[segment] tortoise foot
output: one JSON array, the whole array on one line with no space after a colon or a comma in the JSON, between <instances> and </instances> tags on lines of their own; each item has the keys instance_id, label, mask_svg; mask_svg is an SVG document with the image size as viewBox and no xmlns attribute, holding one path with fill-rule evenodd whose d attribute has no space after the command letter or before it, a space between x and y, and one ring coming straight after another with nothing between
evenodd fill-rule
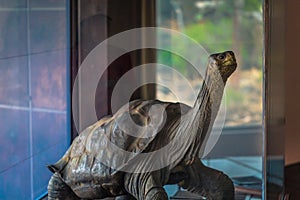
<instances>
[{"instance_id":1,"label":"tortoise foot","mask_svg":"<svg viewBox=\"0 0 300 200\"><path fill-rule=\"evenodd\" d=\"M164 189L162 188L154 188L150 190L147 194L145 200L168 200L168 197Z\"/></svg>"},{"instance_id":2,"label":"tortoise foot","mask_svg":"<svg viewBox=\"0 0 300 200\"><path fill-rule=\"evenodd\" d=\"M205 197L210 200L234 200L234 188L232 180L228 176L222 172L205 166L201 163L200 159L196 159L192 165L187 166L188 177L181 186L191 192Z\"/></svg>"},{"instance_id":3,"label":"tortoise foot","mask_svg":"<svg viewBox=\"0 0 300 200\"><path fill-rule=\"evenodd\" d=\"M67 184L63 181L60 175L57 172L53 174L49 182L48 187L48 200L80 200Z\"/></svg>"}]
</instances>

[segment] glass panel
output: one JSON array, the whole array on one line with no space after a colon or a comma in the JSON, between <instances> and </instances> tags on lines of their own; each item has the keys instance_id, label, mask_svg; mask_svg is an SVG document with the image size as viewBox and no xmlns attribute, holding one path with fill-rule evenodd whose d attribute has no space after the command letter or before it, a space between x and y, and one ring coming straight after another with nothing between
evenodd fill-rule
<instances>
[{"instance_id":1,"label":"glass panel","mask_svg":"<svg viewBox=\"0 0 300 200\"><path fill-rule=\"evenodd\" d=\"M233 50L237 58L238 68L230 78L227 84L223 101L226 112L224 127L222 123L215 123L215 126L222 126L222 134L210 153L205 158L205 164L210 167L221 170L230 176L239 190L243 188L255 193L256 198L262 198L262 168L263 164L262 155L262 87L263 75L262 71L263 61L263 0L252 1L240 0L214 0L210 1L198 0L187 1L181 0L158 0L157 5L157 26L171 29L185 34L190 38L185 41L181 40L176 36L168 34L158 34L157 42L169 47L174 52L180 50L201 59L206 59L207 55L228 50ZM158 68L157 73L157 80L163 81L172 86L172 91L167 87L157 86L157 98L166 101L183 101L177 99L182 96L188 106L193 106L195 95L202 85L203 75L196 70L200 66L193 66L189 60L182 55L178 55L171 52L159 51L157 55L158 62L172 67L175 71L165 70ZM195 40L205 52L193 51L190 40ZM181 77L186 78L191 85L192 90L185 87ZM200 61L199 64L207 64Z\"/></svg>"},{"instance_id":2,"label":"glass panel","mask_svg":"<svg viewBox=\"0 0 300 200\"><path fill-rule=\"evenodd\" d=\"M29 0L19 1L10 1L2 0L0 4L0 86L0 190L0 199L36 199L47 191L47 185L51 175L46 166L57 161L69 145L69 105L67 93L69 83L67 57L68 53L67 49L68 41L67 35L68 29L67 24L68 20L67 15L67 1L33 1Z\"/></svg>"},{"instance_id":3,"label":"glass panel","mask_svg":"<svg viewBox=\"0 0 300 200\"><path fill-rule=\"evenodd\" d=\"M182 102L192 107L203 82L204 74L201 68L205 70L208 55L219 52L230 50L234 51L238 62L238 69L228 81L219 114L221 118L215 125L211 135L214 139L216 132L222 132L214 142L206 144L204 163L209 167L221 170L230 176L234 182L237 191L236 198L261 199L264 192L262 188L264 179L263 172L267 170L262 168L265 161L263 155L264 142L262 123L263 115L262 100L264 52L263 17L263 0L163 0L130 0L126 1L109 0L79 2L73 8L74 16L72 29L75 34L73 43L77 49L73 59L76 64L73 70L72 79L75 83L73 90L73 103L75 111L74 123L79 132L95 122L103 116L115 113L118 109L113 110L114 103L119 103L117 107L127 103L129 99L152 99L156 98L163 101ZM169 196L179 195L184 198L187 193L176 186L169 185L165 187ZM155 29L152 35L150 29L134 29L144 27L156 27L168 29ZM118 88L122 88L113 100L113 94ZM132 82L136 84L132 90L127 90ZM127 78L125 82L121 82L123 78ZM131 98L126 99L129 93ZM84 74L84 70L90 73Z\"/></svg>"}]
</instances>

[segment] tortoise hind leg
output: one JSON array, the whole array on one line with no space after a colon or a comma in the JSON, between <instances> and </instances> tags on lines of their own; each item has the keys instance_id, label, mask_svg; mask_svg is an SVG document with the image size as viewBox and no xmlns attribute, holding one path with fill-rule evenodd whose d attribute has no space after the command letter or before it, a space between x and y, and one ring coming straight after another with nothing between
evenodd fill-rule
<instances>
[{"instance_id":1,"label":"tortoise hind leg","mask_svg":"<svg viewBox=\"0 0 300 200\"><path fill-rule=\"evenodd\" d=\"M168 197L165 191L162 186L161 180L160 171L154 171L156 172L141 173L125 174L124 181L125 188L127 191L129 193L137 199L140 200L168 200Z\"/></svg>"},{"instance_id":2,"label":"tortoise hind leg","mask_svg":"<svg viewBox=\"0 0 300 200\"><path fill-rule=\"evenodd\" d=\"M220 171L204 166L198 157L192 164L187 166L188 178L184 180L183 184L181 186L189 191L203 196L207 199L218 200L234 200L234 186L232 181L227 175Z\"/></svg>"},{"instance_id":3,"label":"tortoise hind leg","mask_svg":"<svg viewBox=\"0 0 300 200\"><path fill-rule=\"evenodd\" d=\"M76 195L68 185L64 182L58 172L54 173L49 181L48 188L48 200L80 200L80 198L76 196Z\"/></svg>"}]
</instances>

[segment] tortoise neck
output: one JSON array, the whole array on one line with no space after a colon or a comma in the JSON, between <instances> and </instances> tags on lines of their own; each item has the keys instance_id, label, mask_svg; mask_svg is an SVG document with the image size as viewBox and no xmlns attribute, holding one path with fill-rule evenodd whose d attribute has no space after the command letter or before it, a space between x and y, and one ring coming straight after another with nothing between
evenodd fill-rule
<instances>
[{"instance_id":1,"label":"tortoise neck","mask_svg":"<svg viewBox=\"0 0 300 200\"><path fill-rule=\"evenodd\" d=\"M220 76L216 76L206 75L204 82L193 107L190 112L193 121L191 125L194 129L196 136L194 141L189 152L191 157L201 156L204 150L205 144L207 140L212 128L218 112L221 102L226 81L223 80Z\"/></svg>"},{"instance_id":2,"label":"tortoise neck","mask_svg":"<svg viewBox=\"0 0 300 200\"><path fill-rule=\"evenodd\" d=\"M208 120L212 122L213 123L214 121L220 106L226 81L227 80L224 80L219 76L206 75L206 77L201 88L194 105L192 110L195 113L195 117L199 120L197 121L203 122ZM206 114L211 113L210 116ZM210 119L207 118L209 117Z\"/></svg>"}]
</instances>

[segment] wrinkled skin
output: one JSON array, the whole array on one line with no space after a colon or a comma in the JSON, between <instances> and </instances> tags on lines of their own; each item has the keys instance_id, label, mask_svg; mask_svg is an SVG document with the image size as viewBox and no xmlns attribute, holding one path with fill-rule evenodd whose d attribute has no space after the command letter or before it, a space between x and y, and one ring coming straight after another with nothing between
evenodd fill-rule
<instances>
[{"instance_id":1,"label":"wrinkled skin","mask_svg":"<svg viewBox=\"0 0 300 200\"><path fill-rule=\"evenodd\" d=\"M162 200L169 199L163 187L166 184L178 184L189 191L203 196L207 199L217 200L222 199L234 199L234 190L232 182L226 175L219 171L204 166L199 158L214 121L218 112L226 82L229 77L235 70L237 66L233 52L229 51L221 53L210 55L204 83L192 108L184 104L178 103L163 102L156 100L143 101L139 99L129 103L129 109L120 109L115 115L102 119L82 132L73 142L71 146L62 158L55 164L48 167L54 174L49 181L48 190L48 199L99 199L109 197L117 197L117 199ZM144 126L150 124L149 109L155 105L163 106L166 117L164 123L156 133L150 137L135 137L128 134L128 130L136 131L130 126L126 133L120 126L132 119L137 125ZM138 155L156 151L173 142L175 140L172 152L167 152L163 157L153 156L143 160L138 160ZM109 142L128 152L138 153L131 157L111 151L104 138L109 138ZM166 159L172 160L171 164L158 169L149 170L149 163L162 162ZM157 131L151 127L138 134L141 135ZM159 109L152 117L156 119L163 115Z\"/></svg>"}]
</instances>

